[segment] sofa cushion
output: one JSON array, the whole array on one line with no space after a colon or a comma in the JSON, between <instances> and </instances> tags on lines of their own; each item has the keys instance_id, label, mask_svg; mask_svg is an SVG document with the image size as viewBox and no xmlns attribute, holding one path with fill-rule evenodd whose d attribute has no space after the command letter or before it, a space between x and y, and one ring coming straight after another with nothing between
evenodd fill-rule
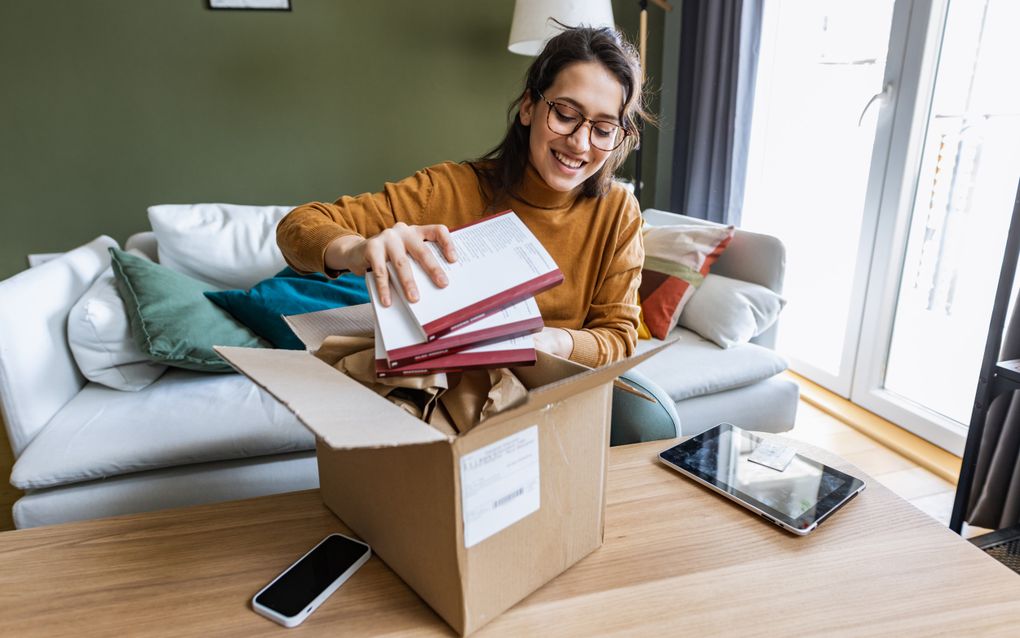
<instances>
[{"instance_id":1,"label":"sofa cushion","mask_svg":"<svg viewBox=\"0 0 1020 638\"><path fill-rule=\"evenodd\" d=\"M214 352L213 346L265 347L269 345L202 294L212 286L139 257L111 248L116 285L124 302L135 343L152 360L171 366L207 372L227 372L233 369Z\"/></svg>"},{"instance_id":2,"label":"sofa cushion","mask_svg":"<svg viewBox=\"0 0 1020 638\"><path fill-rule=\"evenodd\" d=\"M643 236L645 257L639 293L640 298L642 323L655 338L662 339L675 328L683 308L733 237L735 230L734 226L679 225L646 226Z\"/></svg>"},{"instance_id":3,"label":"sofa cushion","mask_svg":"<svg viewBox=\"0 0 1020 638\"><path fill-rule=\"evenodd\" d=\"M799 386L792 380L781 375L746 386L712 394L692 398L677 404L676 409L682 425L681 436L694 436L721 422L729 422L748 430L777 433L794 429L799 399Z\"/></svg>"},{"instance_id":4,"label":"sofa cushion","mask_svg":"<svg viewBox=\"0 0 1020 638\"><path fill-rule=\"evenodd\" d=\"M680 338L679 342L638 365L634 368L652 379L676 402L748 385L771 377L787 368L787 362L772 350L753 344L747 343L724 349L686 329L676 328L667 339ZM658 339L638 341L638 354L662 343Z\"/></svg>"},{"instance_id":5,"label":"sofa cushion","mask_svg":"<svg viewBox=\"0 0 1020 638\"><path fill-rule=\"evenodd\" d=\"M292 413L246 378L237 374L210 375L172 368L153 384L138 392L126 393L91 383L58 412L18 458L11 475L11 483L22 490L49 487L153 469L314 449L314 437Z\"/></svg>"},{"instance_id":6,"label":"sofa cushion","mask_svg":"<svg viewBox=\"0 0 1020 638\"><path fill-rule=\"evenodd\" d=\"M322 274L300 275L288 266L274 277L260 282L249 290L206 291L205 296L227 311L235 318L278 348L301 350L306 348L282 317L346 306L369 303L369 299L363 276L346 273L335 279L331 279Z\"/></svg>"},{"instance_id":7,"label":"sofa cushion","mask_svg":"<svg viewBox=\"0 0 1020 638\"><path fill-rule=\"evenodd\" d=\"M112 268L107 268L69 311L67 325L67 338L69 346L81 373L89 380L123 391L137 391L149 385L165 372L167 367L152 361L137 345L133 339L124 302L117 290Z\"/></svg>"},{"instance_id":8,"label":"sofa cushion","mask_svg":"<svg viewBox=\"0 0 1020 638\"><path fill-rule=\"evenodd\" d=\"M692 297L680 316L678 325L692 331L724 348L747 342L772 326L787 300L764 286L709 273Z\"/></svg>"},{"instance_id":9,"label":"sofa cushion","mask_svg":"<svg viewBox=\"0 0 1020 638\"><path fill-rule=\"evenodd\" d=\"M16 456L65 403L74 397L86 382L78 370L66 340L66 318L71 307L110 264L108 247L118 245L112 238L101 236L90 242L36 267L28 269L0 282L0 402L12 449Z\"/></svg>"},{"instance_id":10,"label":"sofa cushion","mask_svg":"<svg viewBox=\"0 0 1020 638\"><path fill-rule=\"evenodd\" d=\"M213 284L220 289L247 289L282 269L286 265L276 242L275 228L280 220L293 206L247 206L227 204L192 204L188 205L159 205L148 208L149 221L158 241L158 255L160 263L172 269Z\"/></svg>"},{"instance_id":11,"label":"sofa cushion","mask_svg":"<svg viewBox=\"0 0 1020 638\"><path fill-rule=\"evenodd\" d=\"M253 458L171 467L49 489L36 490L19 499L13 506L13 518L17 529L209 503L251 498L287 492L319 488L316 453L309 451Z\"/></svg>"}]
</instances>

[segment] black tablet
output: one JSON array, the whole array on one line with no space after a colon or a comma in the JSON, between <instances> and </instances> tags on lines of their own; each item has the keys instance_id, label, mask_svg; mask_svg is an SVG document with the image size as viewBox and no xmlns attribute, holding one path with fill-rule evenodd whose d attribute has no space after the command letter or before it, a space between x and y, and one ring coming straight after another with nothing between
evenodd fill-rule
<instances>
[{"instance_id":1,"label":"black tablet","mask_svg":"<svg viewBox=\"0 0 1020 638\"><path fill-rule=\"evenodd\" d=\"M765 440L729 423L723 423L660 453L659 458L666 465L748 508L757 514L798 535L806 534L863 490L866 485L860 479L802 456L785 447L780 439Z\"/></svg>"}]
</instances>

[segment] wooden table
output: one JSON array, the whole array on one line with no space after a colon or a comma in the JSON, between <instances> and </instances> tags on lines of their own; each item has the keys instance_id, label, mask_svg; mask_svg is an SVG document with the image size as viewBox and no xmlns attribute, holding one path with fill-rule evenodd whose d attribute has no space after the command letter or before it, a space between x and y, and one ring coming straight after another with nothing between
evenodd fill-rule
<instances>
[{"instance_id":1,"label":"wooden table","mask_svg":"<svg viewBox=\"0 0 1020 638\"><path fill-rule=\"evenodd\" d=\"M655 442L612 449L604 546L479 631L478 636L623 635L794 635L819 634L920 636L945 633L1017 635L1020 625L1020 578L871 479L863 494L806 538L788 534L658 464L654 457L670 442ZM0 636L64 635L128 636L145 635L453 635L452 630L375 556L298 629L286 630L250 611L249 600L257 590L327 533L348 530L321 503L316 490L227 503L0 533ZM850 466L818 450L797 444L821 460L860 474Z\"/></svg>"}]
</instances>

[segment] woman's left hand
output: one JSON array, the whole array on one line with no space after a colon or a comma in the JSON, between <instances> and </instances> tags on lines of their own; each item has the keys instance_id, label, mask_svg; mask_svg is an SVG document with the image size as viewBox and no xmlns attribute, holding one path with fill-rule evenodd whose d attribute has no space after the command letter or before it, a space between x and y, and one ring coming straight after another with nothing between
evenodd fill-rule
<instances>
[{"instance_id":1,"label":"woman's left hand","mask_svg":"<svg viewBox=\"0 0 1020 638\"><path fill-rule=\"evenodd\" d=\"M559 356L568 359L573 349L573 340L569 332L561 328L545 327L541 332L534 335L535 349Z\"/></svg>"}]
</instances>

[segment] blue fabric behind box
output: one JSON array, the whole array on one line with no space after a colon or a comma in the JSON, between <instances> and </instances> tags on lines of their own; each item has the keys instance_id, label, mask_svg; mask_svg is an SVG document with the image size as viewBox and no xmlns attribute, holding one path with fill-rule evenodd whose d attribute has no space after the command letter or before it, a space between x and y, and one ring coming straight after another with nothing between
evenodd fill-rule
<instances>
[{"instance_id":1,"label":"blue fabric behind box","mask_svg":"<svg viewBox=\"0 0 1020 638\"><path fill-rule=\"evenodd\" d=\"M367 303L369 298L363 277L348 273L332 280L321 274L301 275L288 267L270 279L263 280L247 291L243 290L209 291L205 295L253 331L279 348L300 350L305 347L281 317L345 306Z\"/></svg>"}]
</instances>

